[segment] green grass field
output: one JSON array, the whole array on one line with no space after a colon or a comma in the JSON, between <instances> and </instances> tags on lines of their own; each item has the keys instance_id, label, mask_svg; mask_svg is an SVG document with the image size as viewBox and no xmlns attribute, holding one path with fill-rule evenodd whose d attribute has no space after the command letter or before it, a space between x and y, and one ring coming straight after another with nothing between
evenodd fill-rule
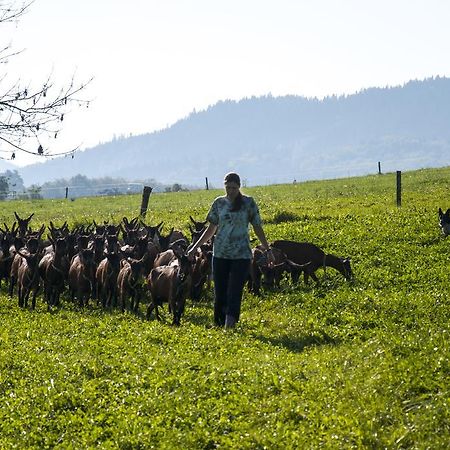
<instances>
[{"instance_id":1,"label":"green grass field","mask_svg":"<svg viewBox=\"0 0 450 450\"><path fill-rule=\"evenodd\" d=\"M259 298L244 292L241 322L233 332L212 327L212 292L198 304L188 301L181 327L173 327L166 308L161 323L128 313L106 312L92 304L80 312L66 300L59 311L49 313L40 297L35 311L19 309L16 298L10 300L3 285L0 291L0 449L176 448L288 449L292 448L445 449L450 446L450 386L449 337L450 237L444 239L438 227L437 210L450 208L450 167L403 173L402 208L396 207L395 174L245 189L259 204L269 241L282 238L315 243L328 253L351 257L355 280L350 284L332 269L318 271L321 285L291 285L287 279L280 290L265 293ZM68 221L69 225L136 217L140 208L140 195L56 201L2 202L0 223L13 224L15 210L21 217L35 213L31 223L33 230L52 220L56 226ZM146 222L154 225L164 219L166 231L173 226L188 232L189 215L202 220L213 198L222 191L152 194Z\"/></svg>"}]
</instances>

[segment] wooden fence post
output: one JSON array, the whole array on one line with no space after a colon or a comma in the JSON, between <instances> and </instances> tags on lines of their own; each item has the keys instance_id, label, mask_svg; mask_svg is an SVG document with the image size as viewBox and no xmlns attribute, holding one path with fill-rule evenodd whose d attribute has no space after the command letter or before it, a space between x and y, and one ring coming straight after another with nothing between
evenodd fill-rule
<instances>
[{"instance_id":1,"label":"wooden fence post","mask_svg":"<svg viewBox=\"0 0 450 450\"><path fill-rule=\"evenodd\" d=\"M382 172L381 171L381 163L379 160L378 165L378 173L380 176Z\"/></svg>"},{"instance_id":2,"label":"wooden fence post","mask_svg":"<svg viewBox=\"0 0 450 450\"><path fill-rule=\"evenodd\" d=\"M65 197L67 200L68 197L68 193L69 189L67 186L65 189Z\"/></svg>"},{"instance_id":3,"label":"wooden fence post","mask_svg":"<svg viewBox=\"0 0 450 450\"><path fill-rule=\"evenodd\" d=\"M141 206L140 213L141 216L145 218L146 213L151 192L152 192L152 187L148 186L144 186L143 190Z\"/></svg>"},{"instance_id":4,"label":"wooden fence post","mask_svg":"<svg viewBox=\"0 0 450 450\"><path fill-rule=\"evenodd\" d=\"M396 195L397 201L397 206L400 207L401 205L401 171L397 171L396 174L396 183L397 187L396 192L397 190L397 197Z\"/></svg>"},{"instance_id":5,"label":"wooden fence post","mask_svg":"<svg viewBox=\"0 0 450 450\"><path fill-rule=\"evenodd\" d=\"M206 190L209 190L208 178L206 176L205 178L206 186Z\"/></svg>"}]
</instances>

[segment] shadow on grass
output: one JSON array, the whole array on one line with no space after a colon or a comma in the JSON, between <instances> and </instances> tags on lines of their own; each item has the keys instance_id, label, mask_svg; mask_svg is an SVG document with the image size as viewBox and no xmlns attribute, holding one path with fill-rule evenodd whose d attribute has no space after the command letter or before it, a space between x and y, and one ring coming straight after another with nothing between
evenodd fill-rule
<instances>
[{"instance_id":1,"label":"shadow on grass","mask_svg":"<svg viewBox=\"0 0 450 450\"><path fill-rule=\"evenodd\" d=\"M256 335L255 338L267 344L284 348L293 353L301 353L305 348L312 347L316 347L326 345L338 345L339 341L333 338L323 331L320 335L316 334L307 336L294 337L290 335L286 335L277 337L271 337L260 335Z\"/></svg>"}]
</instances>

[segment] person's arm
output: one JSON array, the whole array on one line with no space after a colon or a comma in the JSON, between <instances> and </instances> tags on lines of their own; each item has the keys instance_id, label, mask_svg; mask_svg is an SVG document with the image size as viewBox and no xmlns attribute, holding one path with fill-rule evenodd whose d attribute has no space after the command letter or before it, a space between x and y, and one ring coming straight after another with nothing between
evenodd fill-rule
<instances>
[{"instance_id":1,"label":"person's arm","mask_svg":"<svg viewBox=\"0 0 450 450\"><path fill-rule=\"evenodd\" d=\"M205 230L200 237L192 246L188 251L187 254L188 257L191 261L194 257L197 249L203 244L212 238L216 231L217 227L217 225L211 223L210 222L208 226Z\"/></svg>"},{"instance_id":2,"label":"person's arm","mask_svg":"<svg viewBox=\"0 0 450 450\"><path fill-rule=\"evenodd\" d=\"M267 252L268 261L269 263L273 263L274 261L274 257L271 249L269 244L268 243L263 229L261 225L253 225L253 229L256 235L260 241L262 245Z\"/></svg>"},{"instance_id":3,"label":"person's arm","mask_svg":"<svg viewBox=\"0 0 450 450\"><path fill-rule=\"evenodd\" d=\"M268 243L263 229L261 225L253 225L253 229L255 233L262 245L266 251L269 250L270 247Z\"/></svg>"}]
</instances>

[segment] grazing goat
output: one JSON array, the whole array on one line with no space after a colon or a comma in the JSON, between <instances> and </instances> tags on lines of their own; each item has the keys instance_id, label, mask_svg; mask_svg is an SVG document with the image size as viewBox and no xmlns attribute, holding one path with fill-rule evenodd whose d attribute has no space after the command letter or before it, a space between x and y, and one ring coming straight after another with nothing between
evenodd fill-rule
<instances>
[{"instance_id":1,"label":"grazing goat","mask_svg":"<svg viewBox=\"0 0 450 450\"><path fill-rule=\"evenodd\" d=\"M287 258L287 256L280 250L276 248L272 248L272 254L274 258L273 264L269 264L267 257L267 253L262 246L258 246L251 251L253 255L250 267L249 282L249 290L256 295L260 295L261 281L261 277L263 286L267 289L279 287L282 279L285 272L290 273L293 281L296 282L301 272L309 269L310 262L303 264L297 264Z\"/></svg>"},{"instance_id":2,"label":"grazing goat","mask_svg":"<svg viewBox=\"0 0 450 450\"><path fill-rule=\"evenodd\" d=\"M444 213L440 207L438 211L439 221L439 225L444 236L445 237L449 235L450 233L450 208Z\"/></svg>"},{"instance_id":3,"label":"grazing goat","mask_svg":"<svg viewBox=\"0 0 450 450\"><path fill-rule=\"evenodd\" d=\"M310 276L316 283L320 282L314 272L319 268L331 267L337 270L344 276L346 280L350 280L353 276L349 258L338 257L331 254L325 254L325 252L315 245L311 243L290 241L288 240L277 240L271 246L280 250L286 255L288 259L297 264L304 264L311 262L310 266L304 271L304 280L307 284Z\"/></svg>"},{"instance_id":4,"label":"grazing goat","mask_svg":"<svg viewBox=\"0 0 450 450\"><path fill-rule=\"evenodd\" d=\"M163 302L167 302L169 306L169 310L173 315L173 325L180 325L181 317L184 311L186 298L189 294L191 287L191 274L192 266L186 255L178 255L177 262L173 262L168 266L160 266L153 269L147 278L147 283L151 296L151 301L147 310L147 319L149 319L153 310L155 310L155 316L157 320L160 320L158 312L158 306L162 306Z\"/></svg>"}]
</instances>

